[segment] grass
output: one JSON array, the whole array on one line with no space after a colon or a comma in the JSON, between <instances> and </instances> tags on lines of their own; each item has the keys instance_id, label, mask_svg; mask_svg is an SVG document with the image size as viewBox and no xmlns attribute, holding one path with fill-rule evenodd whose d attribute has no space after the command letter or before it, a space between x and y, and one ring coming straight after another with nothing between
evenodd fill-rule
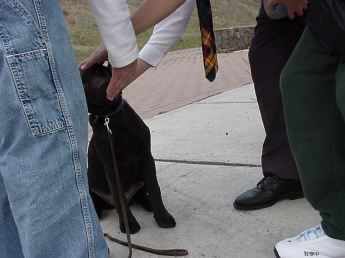
<instances>
[{"instance_id":1,"label":"grass","mask_svg":"<svg viewBox=\"0 0 345 258\"><path fill-rule=\"evenodd\" d=\"M82 60L86 58L100 45L102 41L95 23L89 6L87 0L60 0L64 15L67 25L78 64ZM254 25L260 4L258 0L211 0L214 27L215 29L249 25ZM179 50L197 47L200 47L200 36L197 12L195 10L183 36L172 50ZM137 38L139 49L143 47L150 37L152 32L152 28L147 31L140 34ZM140 5L143 0L126 0L131 12L132 12Z\"/></svg>"}]
</instances>

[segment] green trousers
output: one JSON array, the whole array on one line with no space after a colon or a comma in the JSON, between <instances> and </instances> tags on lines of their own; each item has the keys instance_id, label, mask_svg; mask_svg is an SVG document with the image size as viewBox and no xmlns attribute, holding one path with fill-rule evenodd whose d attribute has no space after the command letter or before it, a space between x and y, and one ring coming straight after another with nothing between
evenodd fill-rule
<instances>
[{"instance_id":1,"label":"green trousers","mask_svg":"<svg viewBox=\"0 0 345 258\"><path fill-rule=\"evenodd\" d=\"M322 218L322 225L327 235L332 238L345 240L345 118L345 64L340 62L341 56L336 54L328 55L321 46L310 30L306 28L281 76L281 86L288 136L292 151L297 164L305 196L312 206L319 211Z\"/></svg>"}]
</instances>

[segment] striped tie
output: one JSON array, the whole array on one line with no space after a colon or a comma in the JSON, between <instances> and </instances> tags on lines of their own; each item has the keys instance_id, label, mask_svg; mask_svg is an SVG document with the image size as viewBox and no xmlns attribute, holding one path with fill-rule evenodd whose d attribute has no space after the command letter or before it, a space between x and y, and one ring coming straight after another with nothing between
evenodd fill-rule
<instances>
[{"instance_id":1,"label":"striped tie","mask_svg":"<svg viewBox=\"0 0 345 258\"><path fill-rule=\"evenodd\" d=\"M208 80L212 82L215 79L217 70L218 70L218 65L216 49L215 38L213 29L212 14L211 9L210 0L196 0L198 12L200 27L202 42L203 59L205 71L205 75Z\"/></svg>"}]
</instances>

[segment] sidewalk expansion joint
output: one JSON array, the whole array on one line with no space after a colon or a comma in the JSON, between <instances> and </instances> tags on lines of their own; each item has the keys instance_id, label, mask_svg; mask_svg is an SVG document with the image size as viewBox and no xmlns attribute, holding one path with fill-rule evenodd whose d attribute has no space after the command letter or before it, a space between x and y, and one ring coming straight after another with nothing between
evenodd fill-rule
<instances>
[{"instance_id":1,"label":"sidewalk expansion joint","mask_svg":"<svg viewBox=\"0 0 345 258\"><path fill-rule=\"evenodd\" d=\"M179 163L187 164L204 165L224 166L239 167L261 167L261 165L253 164L234 163L220 162L201 161L180 160L166 159L155 159L155 161L160 162Z\"/></svg>"},{"instance_id":2,"label":"sidewalk expansion joint","mask_svg":"<svg viewBox=\"0 0 345 258\"><path fill-rule=\"evenodd\" d=\"M194 104L201 104L205 105L214 104L242 104L253 103L257 103L256 99L255 101L234 101L218 102L197 102Z\"/></svg>"}]
</instances>

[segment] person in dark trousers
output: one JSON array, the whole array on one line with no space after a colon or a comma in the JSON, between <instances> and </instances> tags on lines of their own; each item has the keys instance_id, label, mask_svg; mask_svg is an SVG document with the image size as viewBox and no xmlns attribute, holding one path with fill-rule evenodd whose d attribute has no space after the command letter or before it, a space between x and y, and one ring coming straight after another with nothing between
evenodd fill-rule
<instances>
[{"instance_id":1,"label":"person in dark trousers","mask_svg":"<svg viewBox=\"0 0 345 258\"><path fill-rule=\"evenodd\" d=\"M288 136L292 151L295 158L300 176L305 197L315 210L319 211L321 218L321 224L298 235L298 236L281 241L275 246L276 257L283 258L300 258L304 257L333 258L345 258L345 99L345 1L339 0L309 0L307 4L307 0L284 0L290 18L294 18L296 13L300 16L308 6L308 13L307 26L302 36L281 75L281 86ZM270 5L282 0L270 0ZM288 222L292 224L293 220Z\"/></svg>"},{"instance_id":2,"label":"person in dark trousers","mask_svg":"<svg viewBox=\"0 0 345 258\"><path fill-rule=\"evenodd\" d=\"M269 18L265 11L263 1L257 17L257 22L249 51L249 58L253 82L260 111L266 135L263 145L262 154L262 163L263 177L255 187L238 196L233 204L234 207L241 210L250 210L264 208L274 205L277 202L284 199L295 199L303 197L302 189L295 161L290 148L287 135L279 81L280 75L297 43L305 27L306 20L306 16L296 18L292 20L287 17L275 20Z\"/></svg>"}]
</instances>

